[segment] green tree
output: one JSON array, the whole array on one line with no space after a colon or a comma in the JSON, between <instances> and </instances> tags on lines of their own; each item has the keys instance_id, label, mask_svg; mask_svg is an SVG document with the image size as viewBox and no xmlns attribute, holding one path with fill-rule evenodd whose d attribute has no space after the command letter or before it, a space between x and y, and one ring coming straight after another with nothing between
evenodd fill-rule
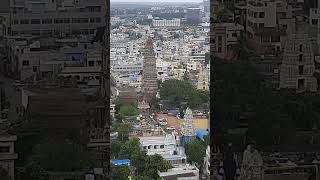
<instances>
[{"instance_id":1,"label":"green tree","mask_svg":"<svg viewBox=\"0 0 320 180\"><path fill-rule=\"evenodd\" d=\"M111 176L113 180L128 180L128 176L129 176L131 171L129 166L127 165L119 165L115 166L111 166Z\"/></svg>"},{"instance_id":2,"label":"green tree","mask_svg":"<svg viewBox=\"0 0 320 180\"><path fill-rule=\"evenodd\" d=\"M129 134L132 130L132 125L131 125L127 123L117 123L112 126L112 131L114 132L118 132L118 140L120 140L122 142L127 141L129 138Z\"/></svg>"},{"instance_id":3,"label":"green tree","mask_svg":"<svg viewBox=\"0 0 320 180\"><path fill-rule=\"evenodd\" d=\"M26 180L30 179L35 180L46 180L48 179L48 175L44 169L37 163L34 162L30 162L30 163L26 165L24 170L22 174L22 179L26 179Z\"/></svg>"},{"instance_id":4,"label":"green tree","mask_svg":"<svg viewBox=\"0 0 320 180\"><path fill-rule=\"evenodd\" d=\"M111 147L110 145L111 149L111 157L117 159L119 157L119 153L121 149L122 145L123 147L124 142L121 141L117 139L113 141L111 141Z\"/></svg>"},{"instance_id":5,"label":"green tree","mask_svg":"<svg viewBox=\"0 0 320 180\"><path fill-rule=\"evenodd\" d=\"M158 171L162 172L166 171L171 168L171 167L170 163L164 160L161 155L155 154L156 155L151 155L146 157L145 164L145 166L144 175L151 178L152 179L157 179L159 178Z\"/></svg>"},{"instance_id":6,"label":"green tree","mask_svg":"<svg viewBox=\"0 0 320 180\"><path fill-rule=\"evenodd\" d=\"M137 107L131 104L127 104L120 106L119 112L120 116L121 117L123 118L129 116L137 116L139 115L139 111Z\"/></svg>"},{"instance_id":7,"label":"green tree","mask_svg":"<svg viewBox=\"0 0 320 180\"><path fill-rule=\"evenodd\" d=\"M91 166L90 154L87 150L87 148L76 144L68 143L65 142L56 144L49 143L39 144L34 147L32 156L29 162L38 164L42 168L48 171L71 171L82 170Z\"/></svg>"},{"instance_id":8,"label":"green tree","mask_svg":"<svg viewBox=\"0 0 320 180\"><path fill-rule=\"evenodd\" d=\"M193 139L193 140L185 145L185 149L187 157L187 160L191 163L196 163L197 167L200 168L202 167L204 158L206 154L206 151L207 147L206 143L202 141L197 139Z\"/></svg>"},{"instance_id":9,"label":"green tree","mask_svg":"<svg viewBox=\"0 0 320 180\"><path fill-rule=\"evenodd\" d=\"M191 83L187 81L184 81L173 79L165 81L161 84L160 91L160 95L161 99L165 100L169 100L169 103L176 107L180 106L182 102L187 102L190 107L193 108L197 108L204 103L208 102L208 97L209 99L208 93L195 89Z\"/></svg>"},{"instance_id":10,"label":"green tree","mask_svg":"<svg viewBox=\"0 0 320 180\"><path fill-rule=\"evenodd\" d=\"M140 146L140 142L138 138L135 138L131 139L121 146L121 149L119 153L120 158L127 159L132 159L133 155L139 153L141 151Z\"/></svg>"}]
</instances>

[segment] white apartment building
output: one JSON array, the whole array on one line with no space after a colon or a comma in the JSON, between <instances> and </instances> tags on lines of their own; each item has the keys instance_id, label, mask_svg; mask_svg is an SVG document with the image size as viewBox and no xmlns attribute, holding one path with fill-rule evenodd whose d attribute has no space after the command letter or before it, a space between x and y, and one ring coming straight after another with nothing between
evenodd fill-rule
<instances>
[{"instance_id":1,"label":"white apartment building","mask_svg":"<svg viewBox=\"0 0 320 180\"><path fill-rule=\"evenodd\" d=\"M203 53L195 53L191 55L190 56L190 61L199 62L205 62L205 54Z\"/></svg>"},{"instance_id":2,"label":"white apartment building","mask_svg":"<svg viewBox=\"0 0 320 180\"><path fill-rule=\"evenodd\" d=\"M154 27L180 27L181 23L181 20L179 19L173 19L169 20L165 19L153 19L153 23L152 23Z\"/></svg>"},{"instance_id":3,"label":"white apartment building","mask_svg":"<svg viewBox=\"0 0 320 180\"><path fill-rule=\"evenodd\" d=\"M146 151L147 155L151 155L158 154L162 156L165 160L169 161L172 165L185 164L186 162L186 156L183 147L178 146L179 138L180 137L173 135L175 134L167 134L163 136L157 136L139 137L141 146L142 149Z\"/></svg>"},{"instance_id":4,"label":"white apartment building","mask_svg":"<svg viewBox=\"0 0 320 180\"><path fill-rule=\"evenodd\" d=\"M88 35L94 35L98 27L102 27L105 21L104 16L105 8L104 1L98 0L79 0L75 1L71 0L39 0L35 1L21 0L11 1L10 7L12 12L11 17L11 32L8 34L15 35L33 34L31 35L64 36L81 34Z\"/></svg>"},{"instance_id":5,"label":"white apartment building","mask_svg":"<svg viewBox=\"0 0 320 180\"><path fill-rule=\"evenodd\" d=\"M139 63L129 64L123 63L114 65L111 69L111 73L116 74L126 75L133 74L139 74L143 69L143 63L137 62Z\"/></svg>"},{"instance_id":6,"label":"white apartment building","mask_svg":"<svg viewBox=\"0 0 320 180\"><path fill-rule=\"evenodd\" d=\"M183 78L186 72L186 69L173 69L173 75L174 79L181 80L183 80Z\"/></svg>"},{"instance_id":7,"label":"white apartment building","mask_svg":"<svg viewBox=\"0 0 320 180\"><path fill-rule=\"evenodd\" d=\"M187 64L187 71L195 71L200 69L201 67L201 63L194 61L188 61Z\"/></svg>"}]
</instances>

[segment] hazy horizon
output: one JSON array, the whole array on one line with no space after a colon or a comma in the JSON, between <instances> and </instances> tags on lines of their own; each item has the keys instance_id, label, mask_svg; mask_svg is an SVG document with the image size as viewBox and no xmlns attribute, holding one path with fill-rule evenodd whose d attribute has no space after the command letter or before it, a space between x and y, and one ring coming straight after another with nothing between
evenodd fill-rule
<instances>
[{"instance_id":1,"label":"hazy horizon","mask_svg":"<svg viewBox=\"0 0 320 180\"><path fill-rule=\"evenodd\" d=\"M182 2L187 3L185 2L189 3L187 2L194 3L200 3L204 1L202 0L142 0L144 1L138 0L110 0L110 2L116 2L127 3L125 2L132 3L132 2L139 3L143 3L162 2L160 3L164 2L169 3L171 2L176 3Z\"/></svg>"}]
</instances>

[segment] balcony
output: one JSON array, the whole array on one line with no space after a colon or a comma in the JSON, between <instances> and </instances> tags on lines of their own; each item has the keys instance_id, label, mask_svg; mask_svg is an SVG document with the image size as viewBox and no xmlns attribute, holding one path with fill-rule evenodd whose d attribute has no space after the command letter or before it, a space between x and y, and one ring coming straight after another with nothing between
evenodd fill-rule
<instances>
[{"instance_id":1,"label":"balcony","mask_svg":"<svg viewBox=\"0 0 320 180\"><path fill-rule=\"evenodd\" d=\"M14 153L0 153L0 160L14 160L18 158L18 154Z\"/></svg>"}]
</instances>

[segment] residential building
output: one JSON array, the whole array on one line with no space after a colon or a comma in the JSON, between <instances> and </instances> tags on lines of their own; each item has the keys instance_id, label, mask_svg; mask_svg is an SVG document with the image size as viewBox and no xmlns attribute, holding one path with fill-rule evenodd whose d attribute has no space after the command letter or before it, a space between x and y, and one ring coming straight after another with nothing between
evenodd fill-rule
<instances>
[{"instance_id":1,"label":"residential building","mask_svg":"<svg viewBox=\"0 0 320 180\"><path fill-rule=\"evenodd\" d=\"M187 164L188 165L185 165L169 169L167 172L162 172L158 171L158 174L162 180L173 180L171 179L180 180L199 180L199 170L196 166Z\"/></svg>"},{"instance_id":2,"label":"residential building","mask_svg":"<svg viewBox=\"0 0 320 180\"><path fill-rule=\"evenodd\" d=\"M11 2L10 6L11 10L11 20L10 24L11 30L9 34L14 36L19 35L52 36L62 36L78 35L80 34L93 36L98 28L103 26L105 22L104 18L105 6L104 1L97 0L81 1L59 0L53 0L49 1L43 0L39 1L17 0Z\"/></svg>"},{"instance_id":3,"label":"residential building","mask_svg":"<svg viewBox=\"0 0 320 180\"><path fill-rule=\"evenodd\" d=\"M215 56L220 57L218 58L228 59L232 58L235 54L234 48L238 45L239 45L239 40L242 36L242 31L243 33L244 28L242 25L238 24L231 22L233 23L216 23L213 28L213 37L211 37L215 47L211 47L214 52Z\"/></svg>"},{"instance_id":4,"label":"residential building","mask_svg":"<svg viewBox=\"0 0 320 180\"><path fill-rule=\"evenodd\" d=\"M202 68L200 68L200 70L198 74L197 87L197 89L202 90L209 91L209 79L208 75L209 75L206 68L204 67Z\"/></svg>"},{"instance_id":5,"label":"residential building","mask_svg":"<svg viewBox=\"0 0 320 180\"><path fill-rule=\"evenodd\" d=\"M283 56L283 60L280 69L280 88L290 88L295 89L298 91L317 91L317 79L313 76L315 72L315 68L314 55L312 44L308 37L308 34L301 30L299 33L293 34L288 37L287 47L285 48Z\"/></svg>"},{"instance_id":6,"label":"residential building","mask_svg":"<svg viewBox=\"0 0 320 180\"><path fill-rule=\"evenodd\" d=\"M15 178L15 160L19 159L18 158L18 154L15 153L15 143L17 140L17 136L9 135L1 135L0 138L0 168L1 168L6 171L11 179L14 180Z\"/></svg>"},{"instance_id":7,"label":"residential building","mask_svg":"<svg viewBox=\"0 0 320 180\"><path fill-rule=\"evenodd\" d=\"M152 23L154 27L180 27L181 23L181 20L176 18L174 19L153 19L153 23Z\"/></svg>"},{"instance_id":8,"label":"residential building","mask_svg":"<svg viewBox=\"0 0 320 180\"><path fill-rule=\"evenodd\" d=\"M282 51L285 46L287 36L295 31L295 19L293 15L293 10L292 6L285 1L272 1L274 0L256 1L251 0L247 2L246 27L246 35L249 47L253 49L256 54L267 54L273 53L277 51Z\"/></svg>"},{"instance_id":9,"label":"residential building","mask_svg":"<svg viewBox=\"0 0 320 180\"><path fill-rule=\"evenodd\" d=\"M164 159L168 161L173 165L185 164L186 162L186 156L184 151L184 147L178 146L179 142L179 137L173 134L165 134L167 135L159 136L145 136L139 137L141 146L141 148L147 152L147 155L152 155L157 154L161 155Z\"/></svg>"}]
</instances>

